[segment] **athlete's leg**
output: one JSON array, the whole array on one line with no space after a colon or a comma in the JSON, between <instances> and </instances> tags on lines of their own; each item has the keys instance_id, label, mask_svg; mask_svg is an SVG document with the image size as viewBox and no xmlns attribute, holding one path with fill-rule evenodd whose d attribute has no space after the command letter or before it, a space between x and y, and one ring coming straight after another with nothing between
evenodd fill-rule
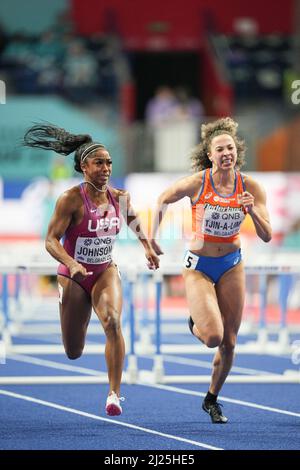
<instances>
[{"instance_id":1,"label":"athlete's leg","mask_svg":"<svg viewBox=\"0 0 300 470\"><path fill-rule=\"evenodd\" d=\"M218 301L222 316L224 327L224 334L223 339L214 358L213 365L212 379L209 390L214 396L218 394L227 377L232 366L237 335L241 322L245 296L245 277L243 263L240 264L224 274L216 285L216 289Z\"/></svg>"},{"instance_id":2,"label":"athlete's leg","mask_svg":"<svg viewBox=\"0 0 300 470\"><path fill-rule=\"evenodd\" d=\"M81 356L84 347L86 334L87 329L91 315L91 302L89 296L79 284L66 277L58 275L58 282L60 294L60 313L62 336L64 347L67 355L69 359L75 359Z\"/></svg>"},{"instance_id":3,"label":"athlete's leg","mask_svg":"<svg viewBox=\"0 0 300 470\"><path fill-rule=\"evenodd\" d=\"M222 341L224 332L222 318L213 282L205 275L199 271L184 269L183 274L185 284L186 296L190 314L194 322L194 334L199 337L203 343L212 348L220 345Z\"/></svg>"},{"instance_id":4,"label":"athlete's leg","mask_svg":"<svg viewBox=\"0 0 300 470\"><path fill-rule=\"evenodd\" d=\"M95 284L92 291L92 301L94 309L102 324L106 335L106 346L105 353L108 371L108 376L110 388L110 392L114 391L118 396L120 392L120 386L123 366L125 353L125 347L121 329L122 292L120 277L116 265L113 264L100 275Z\"/></svg>"}]
</instances>

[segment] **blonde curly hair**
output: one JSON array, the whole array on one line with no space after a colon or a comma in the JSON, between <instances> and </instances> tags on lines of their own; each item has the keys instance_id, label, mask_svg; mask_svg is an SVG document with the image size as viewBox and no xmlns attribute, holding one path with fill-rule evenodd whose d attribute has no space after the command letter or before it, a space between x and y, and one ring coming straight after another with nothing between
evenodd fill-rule
<instances>
[{"instance_id":1,"label":"blonde curly hair","mask_svg":"<svg viewBox=\"0 0 300 470\"><path fill-rule=\"evenodd\" d=\"M212 167L212 163L208 157L208 154L210 150L210 146L213 138L220 135L227 134L233 138L237 148L237 158L236 167L241 168L245 162L244 156L245 158L246 146L244 140L240 140L237 135L237 131L238 123L229 117L222 118L207 124L202 124L201 129L201 136L202 142L193 149L191 156L192 166L193 170L198 171Z\"/></svg>"}]
</instances>

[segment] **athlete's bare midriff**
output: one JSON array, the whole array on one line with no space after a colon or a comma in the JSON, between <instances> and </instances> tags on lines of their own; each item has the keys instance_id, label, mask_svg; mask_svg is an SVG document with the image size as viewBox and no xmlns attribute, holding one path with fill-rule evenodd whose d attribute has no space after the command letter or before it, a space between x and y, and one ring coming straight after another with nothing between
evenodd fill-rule
<instances>
[{"instance_id":1,"label":"athlete's bare midriff","mask_svg":"<svg viewBox=\"0 0 300 470\"><path fill-rule=\"evenodd\" d=\"M198 255L199 256L220 257L234 252L240 248L241 246L240 238L237 238L234 242L230 243L220 243L206 242L203 240L195 240L190 243L189 250Z\"/></svg>"}]
</instances>

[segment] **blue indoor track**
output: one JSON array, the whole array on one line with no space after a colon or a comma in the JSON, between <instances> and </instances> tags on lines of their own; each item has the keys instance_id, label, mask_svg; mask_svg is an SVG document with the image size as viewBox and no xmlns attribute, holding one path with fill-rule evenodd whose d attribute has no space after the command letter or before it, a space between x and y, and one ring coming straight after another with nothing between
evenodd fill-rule
<instances>
[{"instance_id":1,"label":"blue indoor track","mask_svg":"<svg viewBox=\"0 0 300 470\"><path fill-rule=\"evenodd\" d=\"M208 388L208 384L138 384L122 386L122 394L126 399L123 405L123 413L120 417L112 418L105 416L105 404L108 388L108 384L40 384L0 385L0 411L1 415L0 450L76 449L111 450L184 450L188 451L221 449L228 450L299 450L300 432L299 383L267 384L252 383L238 384L226 383L219 398L229 422L225 425L212 424L208 415L201 410L201 402ZM0 365L1 376L84 376L95 375L100 372L106 373L104 356L84 354L77 361L70 361L62 354L51 355L15 354L6 358L6 363ZM285 369L297 369L288 356L252 355L237 355L231 375L237 374L282 373ZM164 365L166 374L208 375L211 371L212 355L164 355ZM15 344L45 344L60 344L60 336L54 334L47 337L29 337L13 338ZM150 356L144 355L138 358L138 369L151 369L153 362ZM177 336L176 341L195 344L195 340L187 330L187 334ZM104 343L104 336L99 334L87 337L89 343ZM164 335L164 342L174 339Z\"/></svg>"}]
</instances>

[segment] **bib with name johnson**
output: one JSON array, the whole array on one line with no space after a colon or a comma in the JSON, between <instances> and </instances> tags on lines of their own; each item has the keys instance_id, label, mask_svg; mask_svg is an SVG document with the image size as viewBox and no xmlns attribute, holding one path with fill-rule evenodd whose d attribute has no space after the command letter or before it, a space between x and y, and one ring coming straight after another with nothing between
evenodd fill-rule
<instances>
[{"instance_id":1,"label":"bib with name johnson","mask_svg":"<svg viewBox=\"0 0 300 470\"><path fill-rule=\"evenodd\" d=\"M83 184L81 184L80 189L84 204L84 216L79 225L71 226L67 229L64 244L66 250L75 260L84 265L101 265L102 269L111 263L112 259L112 253L114 244L116 237L120 230L121 226L121 220L119 210L119 205L108 188L107 190L108 204L98 207L92 202L87 193Z\"/></svg>"},{"instance_id":2,"label":"bib with name johnson","mask_svg":"<svg viewBox=\"0 0 300 470\"><path fill-rule=\"evenodd\" d=\"M88 264L100 264L112 261L112 251L115 239L115 236L111 235L112 236L96 237L91 238L89 237L77 237L76 243L74 257L78 262Z\"/></svg>"}]
</instances>

